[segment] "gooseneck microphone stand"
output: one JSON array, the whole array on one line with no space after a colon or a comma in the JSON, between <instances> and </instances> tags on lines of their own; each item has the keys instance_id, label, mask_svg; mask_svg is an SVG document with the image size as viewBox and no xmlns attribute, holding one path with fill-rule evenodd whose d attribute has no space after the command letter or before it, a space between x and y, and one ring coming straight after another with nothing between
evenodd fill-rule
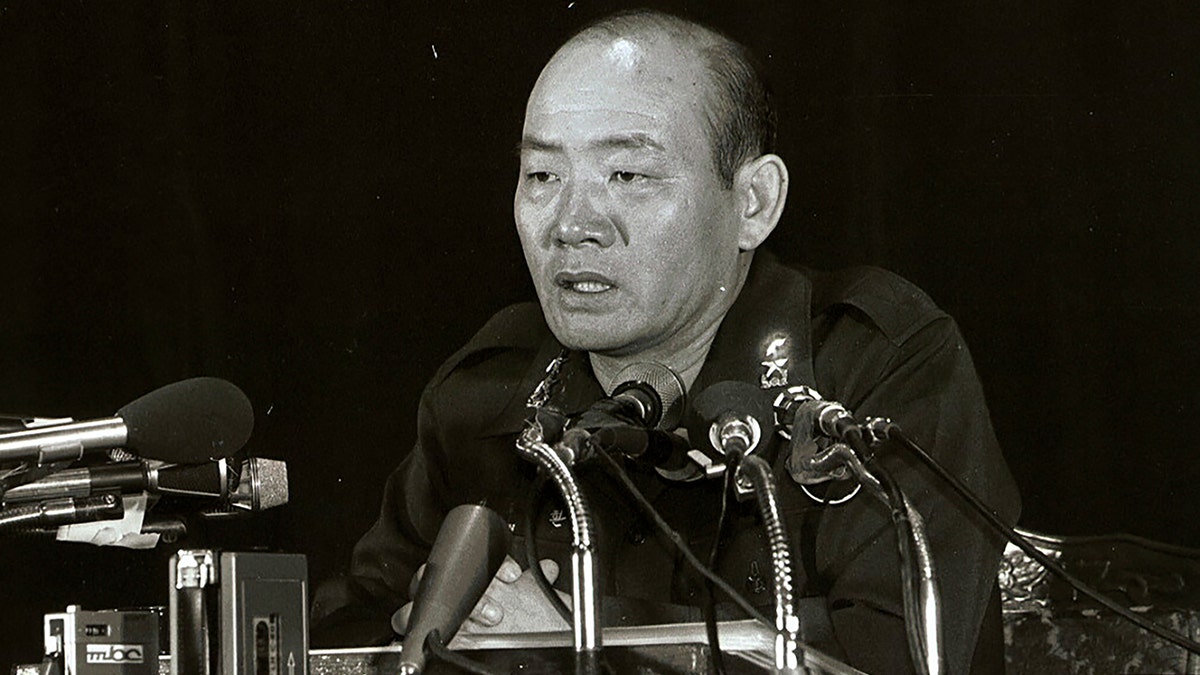
<instances>
[{"instance_id":1,"label":"gooseneck microphone stand","mask_svg":"<svg viewBox=\"0 0 1200 675\"><path fill-rule=\"evenodd\" d=\"M761 428L754 416L738 416L730 414L722 417L712 427L711 440L727 457L738 456L736 477L740 487L748 487L753 493L765 527L772 567L775 615L775 668L778 673L793 673L808 672L803 668L799 638L799 618L795 610L793 577L787 531L779 505L774 476L767 461L751 452L757 444L761 435Z\"/></svg>"},{"instance_id":2,"label":"gooseneck microphone stand","mask_svg":"<svg viewBox=\"0 0 1200 675\"><path fill-rule=\"evenodd\" d=\"M922 517L879 463L872 461L871 448L883 441L884 436L873 428L858 424L848 410L838 402L825 400L809 386L795 386L780 394L774 403L776 423L790 435L793 429L833 440L833 445L814 455L802 454L788 469L793 479L802 485L834 478L843 478L847 470L854 475L858 483L887 506L896 531L907 637L914 666L919 673L937 675L945 672L941 607L932 555Z\"/></svg>"},{"instance_id":3,"label":"gooseneck microphone stand","mask_svg":"<svg viewBox=\"0 0 1200 675\"><path fill-rule=\"evenodd\" d=\"M848 468L866 489L888 506L896 528L901 561L901 572L906 624L916 630L909 630L909 640L915 668L920 672L929 675L940 675L945 672L941 607L933 561L923 519L883 468L875 463L875 472L868 468L855 450L839 441L820 453L805 460L805 469L817 473L831 474L842 466Z\"/></svg>"},{"instance_id":4,"label":"gooseneck microphone stand","mask_svg":"<svg viewBox=\"0 0 1200 675\"><path fill-rule=\"evenodd\" d=\"M747 456L741 463L738 472L738 480L745 479L751 484L765 527L772 564L776 626L775 651L776 669L780 672L800 672L799 618L795 611L792 569L786 528L779 507L775 482L768 463L759 456Z\"/></svg>"},{"instance_id":5,"label":"gooseneck microphone stand","mask_svg":"<svg viewBox=\"0 0 1200 675\"><path fill-rule=\"evenodd\" d=\"M542 468L560 491L567 509L572 527L572 586L573 644L576 655L576 673L599 673L598 657L601 646L601 636L598 616L597 587L593 533L594 528L589 507L568 463L545 441L540 424L533 420L517 438L516 447L521 456Z\"/></svg>"}]
</instances>

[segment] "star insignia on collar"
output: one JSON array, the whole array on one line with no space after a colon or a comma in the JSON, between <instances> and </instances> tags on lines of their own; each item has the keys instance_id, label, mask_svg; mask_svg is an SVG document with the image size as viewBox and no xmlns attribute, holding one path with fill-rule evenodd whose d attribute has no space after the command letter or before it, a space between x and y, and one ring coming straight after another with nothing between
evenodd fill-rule
<instances>
[{"instance_id":1,"label":"star insignia on collar","mask_svg":"<svg viewBox=\"0 0 1200 675\"><path fill-rule=\"evenodd\" d=\"M788 338L786 336L773 338L766 347L766 359L760 363L765 369L760 380L760 384L763 389L767 389L775 387L786 386L788 381L787 365L790 358L781 355Z\"/></svg>"},{"instance_id":2,"label":"star insignia on collar","mask_svg":"<svg viewBox=\"0 0 1200 675\"><path fill-rule=\"evenodd\" d=\"M784 358L762 361L761 363L766 369L761 378L760 384L763 389L767 389L775 387L786 386L788 374L786 367L788 360L785 356Z\"/></svg>"}]
</instances>

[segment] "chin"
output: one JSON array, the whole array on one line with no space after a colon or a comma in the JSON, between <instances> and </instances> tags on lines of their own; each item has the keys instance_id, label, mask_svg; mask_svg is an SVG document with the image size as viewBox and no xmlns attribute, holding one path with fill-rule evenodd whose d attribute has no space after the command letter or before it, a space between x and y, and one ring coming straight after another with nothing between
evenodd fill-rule
<instances>
[{"instance_id":1,"label":"chin","mask_svg":"<svg viewBox=\"0 0 1200 675\"><path fill-rule=\"evenodd\" d=\"M574 333L562 333L555 331L555 336L562 345L572 350L606 353L618 351L627 346L620 341L607 339L594 335L581 335Z\"/></svg>"},{"instance_id":2,"label":"chin","mask_svg":"<svg viewBox=\"0 0 1200 675\"><path fill-rule=\"evenodd\" d=\"M633 341L632 336L617 334L611 331L611 321L582 322L572 321L567 322L551 320L548 323L552 332L560 343L569 349L605 353L619 353L628 349Z\"/></svg>"}]
</instances>

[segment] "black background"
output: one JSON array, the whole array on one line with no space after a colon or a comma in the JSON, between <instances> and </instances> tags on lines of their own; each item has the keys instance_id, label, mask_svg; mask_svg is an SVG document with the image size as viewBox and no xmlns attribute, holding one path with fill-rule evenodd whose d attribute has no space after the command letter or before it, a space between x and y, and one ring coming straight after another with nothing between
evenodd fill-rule
<instances>
[{"instance_id":1,"label":"black background","mask_svg":"<svg viewBox=\"0 0 1200 675\"><path fill-rule=\"evenodd\" d=\"M416 400L427 377L497 308L532 295L510 219L517 142L528 88L559 41L581 23L623 5L609 2L208 2L0 2L0 411L95 418L162 384L200 374L225 377L245 389L257 409L252 452L289 461L292 503L244 523L198 528L187 545L298 551L307 554L314 583L346 567L352 544L374 518L385 476L411 445ZM781 108L781 149L794 177L788 208L770 246L784 258L823 268L870 262L914 280L957 318L973 350L997 429L1026 501L1023 525L1059 533L1126 532L1199 547L1196 445L1200 369L1200 102L1195 3L980 3L851 1L664 4L728 31L763 56ZM9 538L0 543L0 662L40 657L41 615L77 602L93 609L165 602L167 550L131 551Z\"/></svg>"}]
</instances>

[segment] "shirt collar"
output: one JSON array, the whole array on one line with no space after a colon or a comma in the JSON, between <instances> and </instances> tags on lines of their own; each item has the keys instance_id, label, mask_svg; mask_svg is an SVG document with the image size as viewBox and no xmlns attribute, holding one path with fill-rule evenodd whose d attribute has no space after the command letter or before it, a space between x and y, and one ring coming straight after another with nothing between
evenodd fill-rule
<instances>
[{"instance_id":1,"label":"shirt collar","mask_svg":"<svg viewBox=\"0 0 1200 675\"><path fill-rule=\"evenodd\" d=\"M715 383L728 380L751 382L764 389L770 389L801 384L813 385L811 330L811 285L806 277L779 263L773 254L761 249L756 255L741 292L724 319L692 390L694 394Z\"/></svg>"}]
</instances>

